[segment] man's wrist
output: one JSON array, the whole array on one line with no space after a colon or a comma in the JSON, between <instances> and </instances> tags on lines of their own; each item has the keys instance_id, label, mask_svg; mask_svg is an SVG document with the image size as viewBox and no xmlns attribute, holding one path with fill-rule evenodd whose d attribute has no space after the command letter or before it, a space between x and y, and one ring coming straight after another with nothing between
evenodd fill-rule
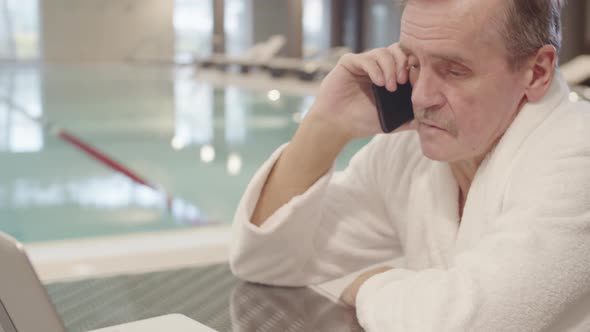
<instances>
[{"instance_id":1,"label":"man's wrist","mask_svg":"<svg viewBox=\"0 0 590 332\"><path fill-rule=\"evenodd\" d=\"M311 112L306 117L294 139L304 142L308 149L312 150L317 149L321 150L321 153L325 155L332 155L336 157L352 139L349 134L336 123L325 118L324 115Z\"/></svg>"},{"instance_id":2,"label":"man's wrist","mask_svg":"<svg viewBox=\"0 0 590 332\"><path fill-rule=\"evenodd\" d=\"M303 121L310 127L313 127L315 135L324 137L339 145L344 146L354 139L354 136L349 127L351 127L349 123L344 123L344 120L340 118L336 112L326 110L327 106L317 102L312 105L312 107Z\"/></svg>"},{"instance_id":3,"label":"man's wrist","mask_svg":"<svg viewBox=\"0 0 590 332\"><path fill-rule=\"evenodd\" d=\"M363 285L370 279L375 276L383 273L393 269L392 267L384 266L366 271L357 277L355 281L344 291L341 298L343 302L351 306L355 306L357 301L358 294Z\"/></svg>"}]
</instances>

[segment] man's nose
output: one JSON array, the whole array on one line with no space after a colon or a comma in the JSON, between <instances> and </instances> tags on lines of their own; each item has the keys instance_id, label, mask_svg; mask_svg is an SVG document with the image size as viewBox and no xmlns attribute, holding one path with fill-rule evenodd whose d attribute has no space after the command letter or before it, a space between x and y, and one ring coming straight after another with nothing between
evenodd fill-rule
<instances>
[{"instance_id":1,"label":"man's nose","mask_svg":"<svg viewBox=\"0 0 590 332\"><path fill-rule=\"evenodd\" d=\"M415 109L427 109L436 110L442 107L445 103L445 99L440 88L444 83L431 73L425 70L422 70L417 79L413 84L412 102Z\"/></svg>"}]
</instances>

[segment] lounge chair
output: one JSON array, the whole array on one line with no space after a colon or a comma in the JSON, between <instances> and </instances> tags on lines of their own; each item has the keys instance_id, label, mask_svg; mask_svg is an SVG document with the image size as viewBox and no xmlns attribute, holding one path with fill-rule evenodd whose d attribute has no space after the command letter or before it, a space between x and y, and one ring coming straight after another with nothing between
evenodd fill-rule
<instances>
[{"instance_id":1,"label":"lounge chair","mask_svg":"<svg viewBox=\"0 0 590 332\"><path fill-rule=\"evenodd\" d=\"M229 66L235 65L239 66L243 73L254 67L260 67L264 65L278 53L282 49L286 42L286 38L282 35L273 35L266 41L255 45L246 51L243 55L233 56L218 53L213 55L206 60L198 61L197 65L203 68L216 67L224 70Z\"/></svg>"},{"instance_id":2,"label":"lounge chair","mask_svg":"<svg viewBox=\"0 0 590 332\"><path fill-rule=\"evenodd\" d=\"M560 69L564 76L567 82L570 86L579 85L583 85L590 86L590 55L581 55L568 62L564 64L560 65Z\"/></svg>"},{"instance_id":3,"label":"lounge chair","mask_svg":"<svg viewBox=\"0 0 590 332\"><path fill-rule=\"evenodd\" d=\"M267 68L273 77L280 77L289 74L294 74L303 80L311 80L323 77L335 66L341 56L352 51L346 47L337 47L328 50L316 57L306 60L291 58L275 58L269 61Z\"/></svg>"}]
</instances>

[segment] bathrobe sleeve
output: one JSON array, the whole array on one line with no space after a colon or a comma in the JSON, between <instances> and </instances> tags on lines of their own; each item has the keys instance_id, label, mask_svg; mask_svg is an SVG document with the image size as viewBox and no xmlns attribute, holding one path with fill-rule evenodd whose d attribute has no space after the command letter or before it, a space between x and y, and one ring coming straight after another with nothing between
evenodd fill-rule
<instances>
[{"instance_id":1,"label":"bathrobe sleeve","mask_svg":"<svg viewBox=\"0 0 590 332\"><path fill-rule=\"evenodd\" d=\"M504 194L502 214L490 221L490 226L477 245L456 254L449 268L416 271L396 269L371 277L360 289L356 302L358 319L367 332L386 331L427 332L432 331L564 331L563 326L571 326L572 322L560 325L561 316L570 315L577 308L582 296L590 291L590 138L587 127L567 137L559 144L552 144L553 137L540 144L542 152L518 165ZM588 311L577 318L588 316Z\"/></svg>"},{"instance_id":2,"label":"bathrobe sleeve","mask_svg":"<svg viewBox=\"0 0 590 332\"><path fill-rule=\"evenodd\" d=\"M296 197L279 209L260 228L249 222L262 188L275 162L279 157L285 146L276 151L257 173L249 184L236 212L233 227L233 236L230 251L230 266L234 274L240 278L253 282L282 286L306 286L337 278L367 266L401 256L401 246L389 218L378 182L384 175L380 159L383 155L394 154L403 160L404 149L397 149L405 144L405 139L394 139L395 144L387 144L385 135L379 135L355 155L344 172L336 172L332 169L304 193ZM395 176L397 169L389 169L388 177ZM383 154L383 149L392 149Z\"/></svg>"}]
</instances>

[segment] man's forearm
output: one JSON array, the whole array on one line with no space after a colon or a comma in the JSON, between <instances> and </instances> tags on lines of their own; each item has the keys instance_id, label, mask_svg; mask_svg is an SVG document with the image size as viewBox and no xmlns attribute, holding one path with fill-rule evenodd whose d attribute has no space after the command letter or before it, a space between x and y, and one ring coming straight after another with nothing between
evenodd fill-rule
<instances>
[{"instance_id":1,"label":"man's forearm","mask_svg":"<svg viewBox=\"0 0 590 332\"><path fill-rule=\"evenodd\" d=\"M336 158L349 140L339 131L314 115L313 108L299 128L291 141L275 164L263 188L251 220L254 225L260 226L277 210L293 198L305 192L322 176L331 168Z\"/></svg>"}]
</instances>

